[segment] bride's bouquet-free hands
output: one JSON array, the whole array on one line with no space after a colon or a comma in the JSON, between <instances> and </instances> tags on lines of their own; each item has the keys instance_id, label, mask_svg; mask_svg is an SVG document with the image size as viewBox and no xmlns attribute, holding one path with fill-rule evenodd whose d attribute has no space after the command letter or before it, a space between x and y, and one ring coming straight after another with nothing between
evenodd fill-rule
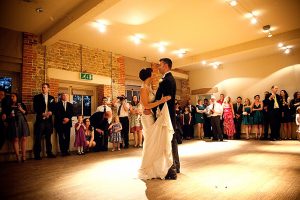
<instances>
[{"instance_id":1,"label":"bride's bouquet-free hands","mask_svg":"<svg viewBox=\"0 0 300 200\"><path fill-rule=\"evenodd\" d=\"M162 102L160 103L164 103L170 100L171 98L171 96L163 96L160 101Z\"/></svg>"}]
</instances>

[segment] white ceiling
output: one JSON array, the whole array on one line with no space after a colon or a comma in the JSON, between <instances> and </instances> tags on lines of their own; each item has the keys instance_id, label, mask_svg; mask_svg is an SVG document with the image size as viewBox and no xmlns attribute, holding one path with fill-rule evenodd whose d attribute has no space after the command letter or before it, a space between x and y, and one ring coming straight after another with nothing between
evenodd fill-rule
<instances>
[{"instance_id":1,"label":"white ceiling","mask_svg":"<svg viewBox=\"0 0 300 200\"><path fill-rule=\"evenodd\" d=\"M191 71L199 68L201 60L228 62L236 60L247 59L274 53L279 50L275 46L280 41L293 45L296 49L300 44L300 4L299 0L239 0L237 7L231 7L225 0L116 0L28 0L0 0L0 11L1 15L0 26L19 31L31 32L42 36L44 44L48 45L60 40L65 40L121 54L136 59L142 60L146 57L147 61L156 62L162 57L171 57L174 61L175 67ZM101 33L91 25L97 20L106 20L109 24L105 33ZM252 26L249 21L244 15L248 11L258 11L258 23ZM138 33L143 34L144 38L140 45L136 45L130 40L130 36ZM159 53L153 44L164 40L167 44L165 53ZM262 31L262 26L270 23L273 37L268 39ZM172 52L181 48L189 49L187 53L183 58L179 58ZM45 12L39 13L34 12L37 7L42 7Z\"/></svg>"}]
</instances>

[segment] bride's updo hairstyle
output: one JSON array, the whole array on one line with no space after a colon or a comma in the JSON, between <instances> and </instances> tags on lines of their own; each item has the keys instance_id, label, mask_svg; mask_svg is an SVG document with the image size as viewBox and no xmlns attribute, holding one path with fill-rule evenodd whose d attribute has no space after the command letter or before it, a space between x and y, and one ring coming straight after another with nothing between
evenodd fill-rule
<instances>
[{"instance_id":1,"label":"bride's updo hairstyle","mask_svg":"<svg viewBox=\"0 0 300 200\"><path fill-rule=\"evenodd\" d=\"M142 69L139 73L139 78L143 81L144 81L148 78L151 77L153 70L150 68L146 68Z\"/></svg>"}]
</instances>

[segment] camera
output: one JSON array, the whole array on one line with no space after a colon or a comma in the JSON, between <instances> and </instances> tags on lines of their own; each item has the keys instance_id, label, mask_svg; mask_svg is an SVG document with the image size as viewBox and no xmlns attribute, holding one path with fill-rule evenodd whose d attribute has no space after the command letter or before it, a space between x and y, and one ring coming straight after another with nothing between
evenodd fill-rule
<instances>
[{"instance_id":1,"label":"camera","mask_svg":"<svg viewBox=\"0 0 300 200\"><path fill-rule=\"evenodd\" d=\"M121 101L126 100L124 99L128 99L123 95L119 96L116 98L119 99Z\"/></svg>"}]
</instances>

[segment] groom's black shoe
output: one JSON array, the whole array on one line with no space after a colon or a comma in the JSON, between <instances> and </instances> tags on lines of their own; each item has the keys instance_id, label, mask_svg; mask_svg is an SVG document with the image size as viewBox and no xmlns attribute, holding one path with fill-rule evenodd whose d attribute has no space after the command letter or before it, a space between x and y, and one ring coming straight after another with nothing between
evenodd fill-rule
<instances>
[{"instance_id":1,"label":"groom's black shoe","mask_svg":"<svg viewBox=\"0 0 300 200\"><path fill-rule=\"evenodd\" d=\"M180 169L176 169L176 173L180 173Z\"/></svg>"}]
</instances>

